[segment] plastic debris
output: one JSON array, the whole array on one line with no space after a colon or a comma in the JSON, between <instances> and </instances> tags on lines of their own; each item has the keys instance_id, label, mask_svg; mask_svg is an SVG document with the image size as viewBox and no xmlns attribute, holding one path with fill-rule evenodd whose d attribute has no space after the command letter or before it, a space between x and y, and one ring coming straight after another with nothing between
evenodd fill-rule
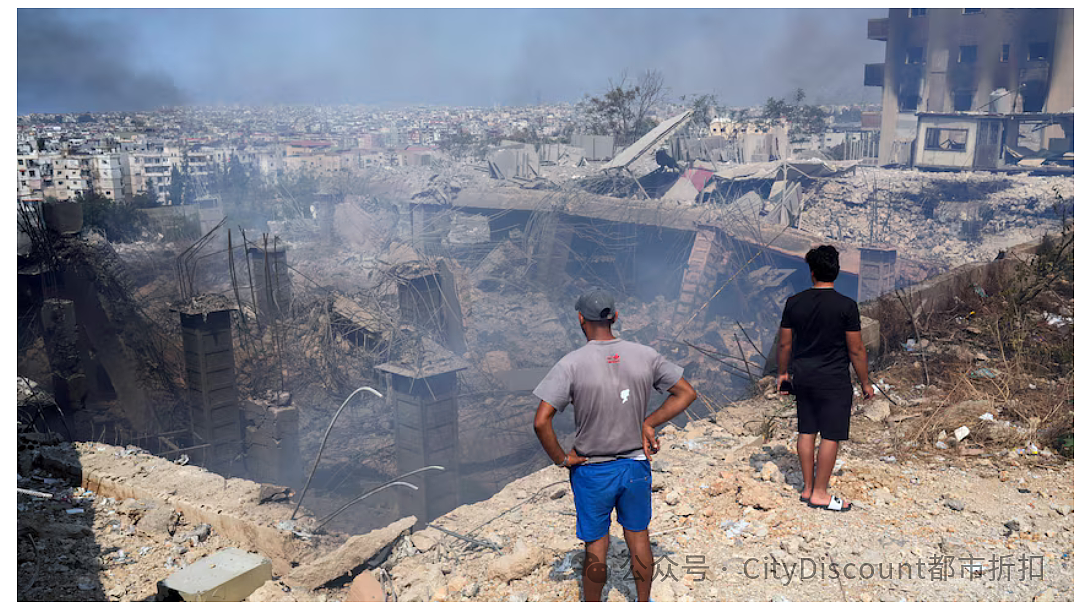
<instances>
[{"instance_id":1,"label":"plastic debris","mask_svg":"<svg viewBox=\"0 0 1079 611\"><path fill-rule=\"evenodd\" d=\"M941 441L937 441L935 445L936 449L947 450L948 446L945 442Z\"/></svg>"},{"instance_id":2,"label":"plastic debris","mask_svg":"<svg viewBox=\"0 0 1079 611\"><path fill-rule=\"evenodd\" d=\"M1043 312L1042 317L1049 325L1058 328L1066 325L1073 324L1073 319L1070 317L1065 317L1047 312Z\"/></svg>"},{"instance_id":3,"label":"plastic debris","mask_svg":"<svg viewBox=\"0 0 1079 611\"><path fill-rule=\"evenodd\" d=\"M953 433L955 437L957 442L960 442L967 437L970 433L970 429L966 426L962 426L956 429L955 429Z\"/></svg>"},{"instance_id":4,"label":"plastic debris","mask_svg":"<svg viewBox=\"0 0 1079 611\"><path fill-rule=\"evenodd\" d=\"M70 509L67 509L66 512L68 514L80 514L84 513L84 509L80 508L74 508Z\"/></svg>"},{"instance_id":5,"label":"plastic debris","mask_svg":"<svg viewBox=\"0 0 1079 611\"><path fill-rule=\"evenodd\" d=\"M995 420L994 416L990 413L986 412L979 417L980 420L990 422L994 422Z\"/></svg>"},{"instance_id":6,"label":"plastic debris","mask_svg":"<svg viewBox=\"0 0 1079 611\"><path fill-rule=\"evenodd\" d=\"M181 466L187 465L190 461L189 456L185 454L181 454L180 457L175 460L174 463Z\"/></svg>"},{"instance_id":7,"label":"plastic debris","mask_svg":"<svg viewBox=\"0 0 1079 611\"><path fill-rule=\"evenodd\" d=\"M970 372L969 377L977 379L993 379L997 377L998 372L988 367L981 367Z\"/></svg>"},{"instance_id":8,"label":"plastic debris","mask_svg":"<svg viewBox=\"0 0 1079 611\"><path fill-rule=\"evenodd\" d=\"M724 533L730 538L736 537L742 534L749 526L749 522L745 520L740 520L736 521L732 520L724 520L719 526L724 529Z\"/></svg>"}]
</instances>

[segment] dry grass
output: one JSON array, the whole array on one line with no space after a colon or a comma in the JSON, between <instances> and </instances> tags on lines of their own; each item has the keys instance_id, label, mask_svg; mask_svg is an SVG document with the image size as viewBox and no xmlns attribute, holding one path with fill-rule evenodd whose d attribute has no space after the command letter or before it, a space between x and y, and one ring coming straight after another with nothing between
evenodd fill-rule
<instances>
[{"instance_id":1,"label":"dry grass","mask_svg":"<svg viewBox=\"0 0 1079 611\"><path fill-rule=\"evenodd\" d=\"M1022 263L1013 278L992 277L957 296L951 309L916 319L920 336L931 344L926 351L907 352L901 345L915 335L911 317L896 300L881 300L868 313L880 320L884 356L881 372L872 375L906 391L926 382L926 370L931 384L923 390L923 402L898 414L903 420L896 429L893 444L897 452L914 447L933 447L942 429L950 437L955 429L965 425L972 431L965 445L1009 449L1033 443L1069 452L1074 418L1074 324L1052 324L1045 316L1073 316L1073 252L1070 227L1060 236L1045 241L1031 259ZM998 421L1008 421L1016 426L1008 427L979 419L987 411Z\"/></svg>"}]
</instances>

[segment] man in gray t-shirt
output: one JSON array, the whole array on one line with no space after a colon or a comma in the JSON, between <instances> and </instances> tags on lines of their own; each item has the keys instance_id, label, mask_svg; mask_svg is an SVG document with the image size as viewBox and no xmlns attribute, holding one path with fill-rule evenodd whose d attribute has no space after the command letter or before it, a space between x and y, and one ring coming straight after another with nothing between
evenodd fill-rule
<instances>
[{"instance_id":1,"label":"man in gray t-shirt","mask_svg":"<svg viewBox=\"0 0 1079 611\"><path fill-rule=\"evenodd\" d=\"M577 517L577 536L585 542L584 589L585 601L598 601L606 581L606 559L611 510L615 509L633 560L632 565L639 600L648 601L654 564L647 528L651 517L651 475L649 463L652 454L660 450L654 429L681 413L696 399L696 392L682 376L682 368L668 361L652 348L616 338L610 330L617 317L612 296L604 291L591 291L577 300L578 319L589 343L562 358L533 391L540 401L533 426L541 443L554 462L569 469ZM552 427L553 416L573 403L576 432L574 447L568 454L562 450ZM645 418L650 390L670 393L660 408Z\"/></svg>"}]
</instances>

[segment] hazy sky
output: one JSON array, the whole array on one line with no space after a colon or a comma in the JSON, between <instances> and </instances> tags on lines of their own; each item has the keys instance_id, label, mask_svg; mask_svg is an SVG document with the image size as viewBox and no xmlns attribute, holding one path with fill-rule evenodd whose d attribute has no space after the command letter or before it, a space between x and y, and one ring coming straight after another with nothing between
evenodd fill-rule
<instances>
[{"instance_id":1,"label":"hazy sky","mask_svg":"<svg viewBox=\"0 0 1079 611\"><path fill-rule=\"evenodd\" d=\"M314 10L258 9L153 9L17 10L18 113L146 109L169 104L208 104L321 103L490 105L579 100L587 92L598 92L621 71L661 70L674 95L714 92L725 105L750 105L804 88L811 103L880 102L880 89L862 87L863 64L883 61L885 43L866 40L867 18L886 16L886 8L867 9L598 9L594 10L336 9Z\"/></svg>"}]
</instances>

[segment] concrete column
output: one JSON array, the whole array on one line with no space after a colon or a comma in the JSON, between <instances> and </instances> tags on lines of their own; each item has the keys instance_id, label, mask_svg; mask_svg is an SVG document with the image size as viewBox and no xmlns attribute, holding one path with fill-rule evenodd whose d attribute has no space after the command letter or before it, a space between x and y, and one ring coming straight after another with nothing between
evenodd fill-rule
<instances>
[{"instance_id":1,"label":"concrete column","mask_svg":"<svg viewBox=\"0 0 1079 611\"><path fill-rule=\"evenodd\" d=\"M441 295L443 303L442 314L447 345L455 354L462 355L467 350L463 320L463 315L456 288L456 280L446 260L441 258L438 262L439 279L442 291Z\"/></svg>"},{"instance_id":2,"label":"concrete column","mask_svg":"<svg viewBox=\"0 0 1079 611\"><path fill-rule=\"evenodd\" d=\"M897 250L893 249L865 247L860 249L860 257L858 283L858 301L862 302L874 299L895 289L896 279L896 272Z\"/></svg>"},{"instance_id":3,"label":"concrete column","mask_svg":"<svg viewBox=\"0 0 1079 611\"><path fill-rule=\"evenodd\" d=\"M264 250L256 247L249 248L248 253L252 267L252 276L255 288L259 318L264 321L274 320L283 317L288 313L291 303L291 286L288 273L286 252L283 246L279 246L275 249Z\"/></svg>"},{"instance_id":4,"label":"concrete column","mask_svg":"<svg viewBox=\"0 0 1079 611\"><path fill-rule=\"evenodd\" d=\"M395 448L398 473L405 473L425 466L436 465L444 467L446 471L432 471L407 479L419 487L417 491L403 490L398 497L401 515L415 515L419 524L425 524L457 507L460 502L460 483L458 438L457 368L419 372L407 370L399 366L384 364L378 368L390 374L390 396L395 418Z\"/></svg>"},{"instance_id":5,"label":"concrete column","mask_svg":"<svg viewBox=\"0 0 1079 611\"><path fill-rule=\"evenodd\" d=\"M715 230L708 227L699 227L685 269L678 303L676 307L676 316L683 322L693 315L710 296L718 277L718 263L720 256Z\"/></svg>"},{"instance_id":6,"label":"concrete column","mask_svg":"<svg viewBox=\"0 0 1079 611\"><path fill-rule=\"evenodd\" d=\"M571 225L563 220L557 212L547 212L537 219L528 238L530 252L533 260L532 273L534 279L547 286L555 286L560 285L564 275L572 247L573 229Z\"/></svg>"},{"instance_id":7,"label":"concrete column","mask_svg":"<svg viewBox=\"0 0 1079 611\"><path fill-rule=\"evenodd\" d=\"M54 397L58 405L63 409L82 407L87 393L86 377L82 368L78 343L78 329L76 322L74 301L62 299L45 299L41 312L45 346L52 373L52 384Z\"/></svg>"},{"instance_id":8,"label":"concrete column","mask_svg":"<svg viewBox=\"0 0 1079 611\"><path fill-rule=\"evenodd\" d=\"M444 333L444 318L441 282L439 274L433 270L424 267L401 272L397 280L398 298L401 324L409 325L426 330L441 341Z\"/></svg>"},{"instance_id":9,"label":"concrete column","mask_svg":"<svg viewBox=\"0 0 1079 611\"><path fill-rule=\"evenodd\" d=\"M247 478L262 483L272 483L295 488L303 483L303 472L299 449L298 411L295 406L273 404L268 401L243 401L242 407L244 423L244 453Z\"/></svg>"},{"instance_id":10,"label":"concrete column","mask_svg":"<svg viewBox=\"0 0 1079 611\"><path fill-rule=\"evenodd\" d=\"M191 456L204 467L224 475L235 475L241 472L244 464L240 457L242 450L241 417L238 404L231 330L230 310L220 310L202 314L180 313L193 432L197 435L196 443L210 444L208 450L201 452L201 459Z\"/></svg>"}]
</instances>

